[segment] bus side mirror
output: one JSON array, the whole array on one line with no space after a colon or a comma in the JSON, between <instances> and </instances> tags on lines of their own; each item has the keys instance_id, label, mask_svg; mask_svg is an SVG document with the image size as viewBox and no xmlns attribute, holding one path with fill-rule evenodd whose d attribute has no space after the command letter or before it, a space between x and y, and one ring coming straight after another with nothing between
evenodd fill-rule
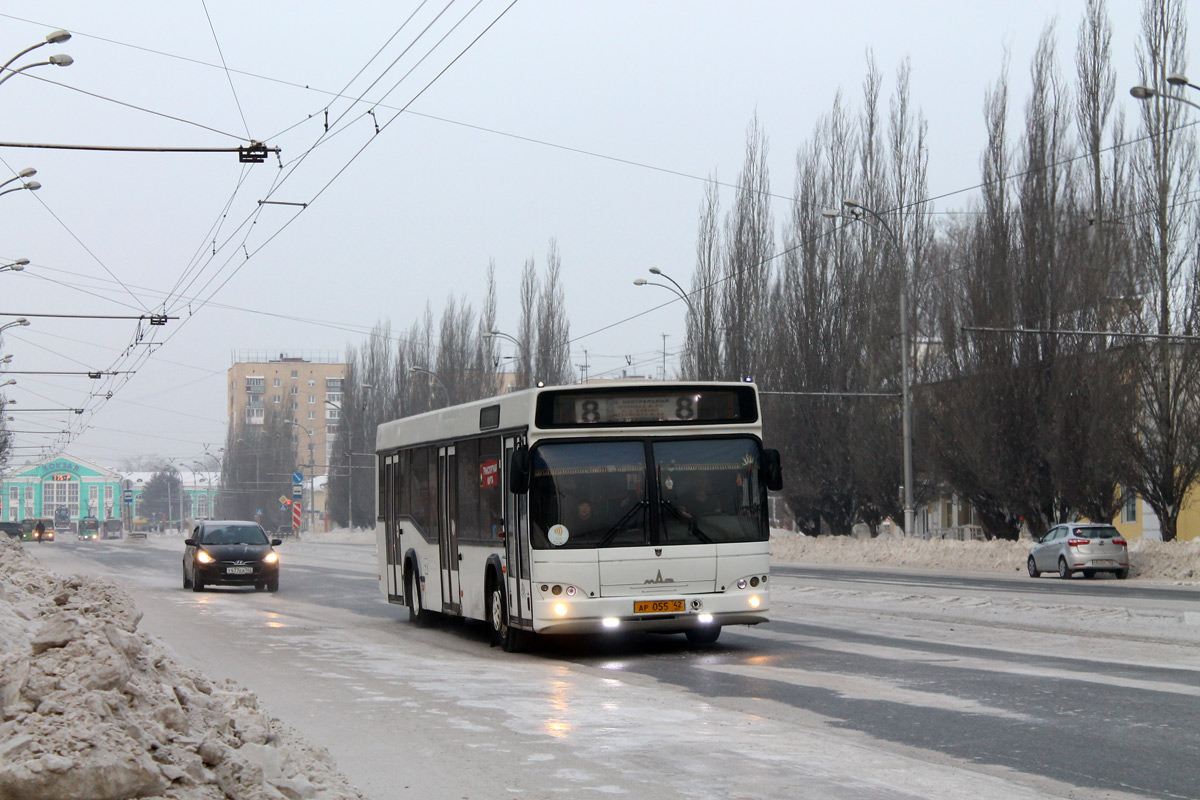
<instances>
[{"instance_id":1,"label":"bus side mirror","mask_svg":"<svg viewBox=\"0 0 1200 800\"><path fill-rule=\"evenodd\" d=\"M528 492L530 479L529 450L523 445L512 451L508 467L508 487L511 494L524 494Z\"/></svg>"},{"instance_id":2,"label":"bus side mirror","mask_svg":"<svg viewBox=\"0 0 1200 800\"><path fill-rule=\"evenodd\" d=\"M781 459L779 451L774 449L765 449L762 454L763 468L763 478L767 489L771 491L778 491L782 489L783 485L781 465Z\"/></svg>"}]
</instances>

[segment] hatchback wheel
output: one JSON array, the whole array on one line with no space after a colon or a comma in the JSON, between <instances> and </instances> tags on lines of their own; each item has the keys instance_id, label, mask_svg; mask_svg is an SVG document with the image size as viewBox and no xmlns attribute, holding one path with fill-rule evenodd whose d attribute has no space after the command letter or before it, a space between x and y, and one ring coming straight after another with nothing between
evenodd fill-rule
<instances>
[{"instance_id":1,"label":"hatchback wheel","mask_svg":"<svg viewBox=\"0 0 1200 800\"><path fill-rule=\"evenodd\" d=\"M1064 557L1060 556L1058 563L1058 573L1060 578L1065 579L1069 579L1073 574Z\"/></svg>"},{"instance_id":2,"label":"hatchback wheel","mask_svg":"<svg viewBox=\"0 0 1200 800\"><path fill-rule=\"evenodd\" d=\"M1037 578L1040 576L1040 572L1037 568L1034 557L1030 555L1027 560L1027 569L1030 577Z\"/></svg>"},{"instance_id":3,"label":"hatchback wheel","mask_svg":"<svg viewBox=\"0 0 1200 800\"><path fill-rule=\"evenodd\" d=\"M1115 575L1117 579L1127 579L1129 572L1128 568L1124 568L1115 571Z\"/></svg>"}]
</instances>

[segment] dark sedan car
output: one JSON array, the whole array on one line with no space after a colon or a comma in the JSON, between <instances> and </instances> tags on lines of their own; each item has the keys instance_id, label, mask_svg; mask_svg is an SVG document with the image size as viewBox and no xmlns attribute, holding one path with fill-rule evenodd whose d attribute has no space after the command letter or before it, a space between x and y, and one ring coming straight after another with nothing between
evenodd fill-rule
<instances>
[{"instance_id":1,"label":"dark sedan car","mask_svg":"<svg viewBox=\"0 0 1200 800\"><path fill-rule=\"evenodd\" d=\"M269 539L261 525L251 521L205 520L195 526L192 537L185 540L186 549L182 561L183 586L199 593L208 585L253 585L256 590L278 591L279 582L279 558L273 547L281 544L281 539Z\"/></svg>"}]
</instances>

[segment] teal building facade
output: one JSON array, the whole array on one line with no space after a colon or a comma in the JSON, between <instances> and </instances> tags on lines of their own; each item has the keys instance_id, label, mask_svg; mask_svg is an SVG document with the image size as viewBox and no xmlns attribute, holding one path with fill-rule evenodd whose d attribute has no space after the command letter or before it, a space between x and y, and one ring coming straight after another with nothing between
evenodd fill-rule
<instances>
[{"instance_id":1,"label":"teal building facade","mask_svg":"<svg viewBox=\"0 0 1200 800\"><path fill-rule=\"evenodd\" d=\"M10 468L0 485L0 497L4 506L0 509L0 519L17 520L36 518L52 518L56 508L67 507L72 523L90 515L102 520L121 518L121 496L122 476L116 472L80 459L62 455L32 465Z\"/></svg>"}]
</instances>

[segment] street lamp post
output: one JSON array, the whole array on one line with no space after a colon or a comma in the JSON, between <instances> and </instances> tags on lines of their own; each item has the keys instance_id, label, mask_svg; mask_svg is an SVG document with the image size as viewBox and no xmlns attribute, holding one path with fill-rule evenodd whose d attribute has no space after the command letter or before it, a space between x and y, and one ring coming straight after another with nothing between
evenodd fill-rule
<instances>
[{"instance_id":1,"label":"street lamp post","mask_svg":"<svg viewBox=\"0 0 1200 800\"><path fill-rule=\"evenodd\" d=\"M674 286L655 282L640 278L633 280L634 286L642 286L647 285L660 287L670 291L683 300L694 317L696 316L694 307L691 302L690 298L682 290L675 281L656 268L649 268L652 273L660 275L670 281Z\"/></svg>"},{"instance_id":2,"label":"street lamp post","mask_svg":"<svg viewBox=\"0 0 1200 800\"><path fill-rule=\"evenodd\" d=\"M0 326L0 333L9 328L30 326L30 322L26 318L22 317L12 322Z\"/></svg>"},{"instance_id":3,"label":"street lamp post","mask_svg":"<svg viewBox=\"0 0 1200 800\"><path fill-rule=\"evenodd\" d=\"M339 413L341 423L345 428L347 436L348 462L348 528L353 532L353 496L354 492L353 455L353 428L348 422L342 406L334 401L326 399L325 403L335 408ZM328 503L328 489L326 495Z\"/></svg>"},{"instance_id":4,"label":"street lamp post","mask_svg":"<svg viewBox=\"0 0 1200 800\"><path fill-rule=\"evenodd\" d=\"M508 340L516 346L518 353L518 361L520 361L520 356L524 350L524 346L521 341L510 335L494 329L482 334L482 338L489 340L495 338L502 338ZM529 383L531 380L531 375L526 375L524 383ZM524 366L528 367L531 366L527 364Z\"/></svg>"},{"instance_id":5,"label":"street lamp post","mask_svg":"<svg viewBox=\"0 0 1200 800\"><path fill-rule=\"evenodd\" d=\"M310 483L310 489L307 508L310 522L309 528L309 532L315 532L315 488L314 477L315 463L314 446L312 442L313 430L304 426L293 420L292 422L293 426L298 427L304 431L308 438L308 450L309 458L308 467Z\"/></svg>"},{"instance_id":6,"label":"street lamp post","mask_svg":"<svg viewBox=\"0 0 1200 800\"><path fill-rule=\"evenodd\" d=\"M411 366L408 370L412 373L419 373L431 376L439 385L443 391L447 406L449 405L449 398L448 391L444 383L436 373L426 368L418 366Z\"/></svg>"},{"instance_id":7,"label":"street lamp post","mask_svg":"<svg viewBox=\"0 0 1200 800\"><path fill-rule=\"evenodd\" d=\"M352 532L354 527L353 512L354 466L353 428L348 419L342 406L334 401L326 399L325 403L334 407L339 412L341 423L345 428L347 435L348 463L348 527ZM358 386L366 392L376 389L375 385L363 383ZM325 460L329 462L328 452ZM326 495L328 499L328 489Z\"/></svg>"},{"instance_id":8,"label":"street lamp post","mask_svg":"<svg viewBox=\"0 0 1200 800\"><path fill-rule=\"evenodd\" d=\"M915 534L915 507L913 497L912 433L909 337L909 325L907 307L907 271L904 256L897 236L885 219L872 209L848 198L842 205L849 210L849 216L853 219L862 222L867 214L876 220L887 236L901 262L902 272L899 295L901 368L903 473L903 500L904 532L907 537ZM822 210L822 215L828 217L838 217L842 214L836 209Z\"/></svg>"},{"instance_id":9,"label":"street lamp post","mask_svg":"<svg viewBox=\"0 0 1200 800\"><path fill-rule=\"evenodd\" d=\"M0 272L7 271L19 272L24 270L24 268L31 262L26 258L21 258L7 264L0 265Z\"/></svg>"},{"instance_id":10,"label":"street lamp post","mask_svg":"<svg viewBox=\"0 0 1200 800\"><path fill-rule=\"evenodd\" d=\"M29 181L20 186L5 190L0 192L0 196L17 191L26 190L34 191L41 188L40 182L36 181Z\"/></svg>"},{"instance_id":11,"label":"street lamp post","mask_svg":"<svg viewBox=\"0 0 1200 800\"><path fill-rule=\"evenodd\" d=\"M1200 110L1200 104L1179 95L1165 93L1156 88L1142 85L1137 85L1130 88L1130 93L1134 98L1145 101L1157 96L1165 99L1174 100L1191 106ZM1173 86L1187 86L1194 89L1200 89L1199 87L1191 83L1186 76L1180 73L1169 75L1166 81Z\"/></svg>"},{"instance_id":12,"label":"street lamp post","mask_svg":"<svg viewBox=\"0 0 1200 800\"><path fill-rule=\"evenodd\" d=\"M0 69L0 73L8 73L0 76L0 85L14 75L32 68L45 65L68 66L74 62L68 54L58 54L50 57L45 61L37 62L25 65L14 70L10 69L11 65L23 56L34 50L49 44L60 44L67 41L71 38L71 34L64 30L55 30L45 36L44 40L20 51L6 62Z\"/></svg>"}]
</instances>

